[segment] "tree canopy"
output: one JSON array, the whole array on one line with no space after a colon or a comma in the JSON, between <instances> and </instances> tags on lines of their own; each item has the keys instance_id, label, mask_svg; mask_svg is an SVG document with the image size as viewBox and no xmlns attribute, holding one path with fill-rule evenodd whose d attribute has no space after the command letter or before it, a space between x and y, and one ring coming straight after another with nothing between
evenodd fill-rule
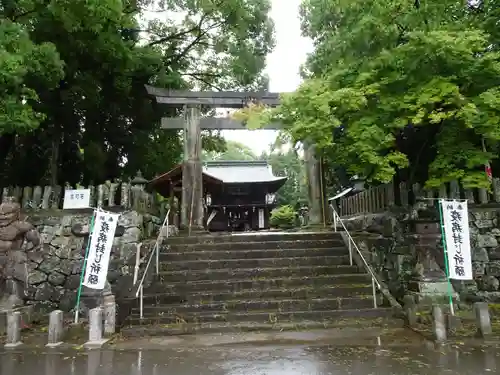
<instances>
[{"instance_id":1,"label":"tree canopy","mask_svg":"<svg viewBox=\"0 0 500 375\"><path fill-rule=\"evenodd\" d=\"M225 144L218 150L204 151L202 156L203 160L210 161L238 161L253 160L257 160L258 158L252 150L247 146L239 142L227 140L225 140Z\"/></svg>"},{"instance_id":2,"label":"tree canopy","mask_svg":"<svg viewBox=\"0 0 500 375\"><path fill-rule=\"evenodd\" d=\"M255 127L273 117L281 120L295 141L307 140L314 143L331 166L373 182L388 182L395 177L410 183L418 182L433 186L457 179L467 186L489 186L484 164L498 156L500 136L500 4L498 0L467 1L457 0L432 1L428 0L303 0L301 10L303 34L313 39L315 48L304 68L304 82L295 93L284 96L280 107L273 111L256 106L244 114ZM493 163L493 172L500 170L500 165Z\"/></svg>"},{"instance_id":3,"label":"tree canopy","mask_svg":"<svg viewBox=\"0 0 500 375\"><path fill-rule=\"evenodd\" d=\"M0 117L0 183L14 185L97 183L110 179L132 177L140 168L147 178L166 170L179 161L182 150L180 137L177 131L160 129L159 119L165 115L175 115L178 111L157 106L145 93L144 83L173 89L256 88L266 84L266 78L262 73L266 56L273 47L273 25L269 16L270 0L180 0L164 1L142 0L5 0L0 2L0 66L1 70ZM202 144L209 149L219 149L222 143L217 134L206 133Z\"/></svg>"},{"instance_id":4,"label":"tree canopy","mask_svg":"<svg viewBox=\"0 0 500 375\"><path fill-rule=\"evenodd\" d=\"M308 204L308 184L305 170L304 161L294 148L290 148L285 151L284 149L272 150L269 153L265 152L260 156L261 160L266 160L272 168L274 175L279 176L287 176L288 178L284 186L278 190L276 198L279 206L288 205L296 209Z\"/></svg>"}]
</instances>

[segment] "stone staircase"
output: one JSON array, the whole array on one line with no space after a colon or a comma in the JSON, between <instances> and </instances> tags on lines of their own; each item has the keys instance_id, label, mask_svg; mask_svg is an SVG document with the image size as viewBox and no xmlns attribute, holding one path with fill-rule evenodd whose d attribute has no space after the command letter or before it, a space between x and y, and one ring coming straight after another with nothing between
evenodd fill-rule
<instances>
[{"instance_id":1,"label":"stone staircase","mask_svg":"<svg viewBox=\"0 0 500 375\"><path fill-rule=\"evenodd\" d=\"M290 329L321 328L365 323L371 326L390 320L392 308L373 308L372 286L370 276L355 266L350 266L348 250L338 233L321 232L284 234L280 233L225 235L207 235L195 237L172 237L160 252L160 273L149 287L144 289L144 317L141 321L138 301L121 330L124 335L155 335L197 332L216 332L241 330Z\"/></svg>"}]
</instances>

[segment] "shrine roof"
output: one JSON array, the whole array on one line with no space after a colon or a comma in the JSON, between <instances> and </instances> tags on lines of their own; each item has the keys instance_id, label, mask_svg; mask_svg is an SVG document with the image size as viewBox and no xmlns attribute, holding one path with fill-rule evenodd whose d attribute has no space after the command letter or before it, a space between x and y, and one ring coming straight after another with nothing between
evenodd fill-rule
<instances>
[{"instance_id":1,"label":"shrine roof","mask_svg":"<svg viewBox=\"0 0 500 375\"><path fill-rule=\"evenodd\" d=\"M270 166L266 161L211 161L204 164L203 173L224 183L254 183L263 182L286 181L288 177L278 177L274 175Z\"/></svg>"},{"instance_id":2,"label":"shrine roof","mask_svg":"<svg viewBox=\"0 0 500 375\"><path fill-rule=\"evenodd\" d=\"M272 186L272 190L277 191L286 181L288 177L278 177L273 174L270 165L265 161L212 161L204 163L203 170L203 180L213 184L242 184L246 183L265 184ZM167 197L169 187L176 181L182 181L182 164L179 164L171 170L151 180L147 185L148 190L155 190Z\"/></svg>"}]
</instances>

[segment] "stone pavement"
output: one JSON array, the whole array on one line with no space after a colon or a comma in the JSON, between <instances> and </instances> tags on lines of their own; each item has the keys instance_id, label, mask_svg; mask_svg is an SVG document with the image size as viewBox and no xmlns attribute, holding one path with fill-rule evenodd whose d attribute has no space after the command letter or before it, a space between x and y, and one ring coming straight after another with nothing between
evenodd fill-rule
<instances>
[{"instance_id":1,"label":"stone pavement","mask_svg":"<svg viewBox=\"0 0 500 375\"><path fill-rule=\"evenodd\" d=\"M431 348L421 345L370 346L300 345L261 345L249 345L198 347L169 347L163 350L128 350L58 351L41 353L26 351L4 353L0 354L0 374L5 375L30 374L45 375L157 375L169 374L182 375L344 375L348 374L363 375L424 375L433 374L474 375L499 373L500 364L498 348L470 349L461 347Z\"/></svg>"}]
</instances>

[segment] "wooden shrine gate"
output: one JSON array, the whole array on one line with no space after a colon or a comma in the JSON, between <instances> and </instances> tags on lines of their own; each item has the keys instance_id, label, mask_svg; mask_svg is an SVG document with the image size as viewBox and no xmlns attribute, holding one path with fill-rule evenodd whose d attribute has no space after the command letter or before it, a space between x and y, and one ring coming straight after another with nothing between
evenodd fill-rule
<instances>
[{"instance_id":1,"label":"wooden shrine gate","mask_svg":"<svg viewBox=\"0 0 500 375\"><path fill-rule=\"evenodd\" d=\"M244 122L228 118L202 117L201 107L241 109L247 107L248 103L256 101L269 107L275 107L280 104L279 93L259 92L237 92L233 91L205 92L184 91L163 89L146 85L147 93L156 98L157 103L184 109L184 118L162 118L161 126L165 129L184 129L184 153L182 183L181 214L181 227L198 230L202 230L204 217L203 200L201 146L201 130L243 130L247 128ZM305 155L307 174L309 185L309 223L326 225L327 220L324 189L322 185L321 170L320 164L314 155L314 146L309 145L305 150ZM283 127L280 123L267 124L261 129L279 130Z\"/></svg>"}]
</instances>

